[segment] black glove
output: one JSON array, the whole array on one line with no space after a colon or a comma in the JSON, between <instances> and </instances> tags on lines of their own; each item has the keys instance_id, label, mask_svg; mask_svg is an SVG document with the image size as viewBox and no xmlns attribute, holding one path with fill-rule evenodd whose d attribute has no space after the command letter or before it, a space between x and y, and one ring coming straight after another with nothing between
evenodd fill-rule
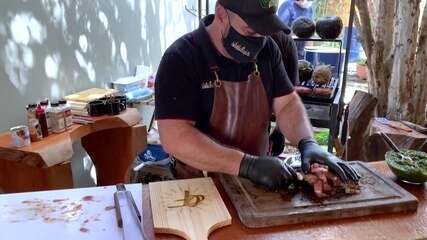
<instances>
[{"instance_id":1,"label":"black glove","mask_svg":"<svg viewBox=\"0 0 427 240\"><path fill-rule=\"evenodd\" d=\"M271 133L269 138L271 155L273 156L277 156L281 154L283 152L284 148L285 140L283 135L277 127L276 127L272 133Z\"/></svg>"},{"instance_id":2,"label":"black glove","mask_svg":"<svg viewBox=\"0 0 427 240\"><path fill-rule=\"evenodd\" d=\"M265 156L266 157L259 157L245 154L240 165L239 176L246 178L250 180L254 183L265 187L271 191L275 191L280 189L284 189L292 182L298 178L294 169L278 158Z\"/></svg>"},{"instance_id":3,"label":"black glove","mask_svg":"<svg viewBox=\"0 0 427 240\"><path fill-rule=\"evenodd\" d=\"M310 169L311 164L315 162L326 165L334 171L339 176L342 181L347 182L348 180L357 181L360 179L360 175L355 171L355 169L345 162L330 153L325 151L319 146L315 140L311 138L303 139L298 143L298 148L301 154L301 167L304 173L308 173Z\"/></svg>"}]
</instances>

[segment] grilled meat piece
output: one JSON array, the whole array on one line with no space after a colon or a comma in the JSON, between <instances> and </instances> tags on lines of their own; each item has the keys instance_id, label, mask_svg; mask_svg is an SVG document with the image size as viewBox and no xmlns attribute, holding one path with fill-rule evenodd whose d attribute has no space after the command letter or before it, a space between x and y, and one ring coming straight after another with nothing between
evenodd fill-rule
<instances>
[{"instance_id":1,"label":"grilled meat piece","mask_svg":"<svg viewBox=\"0 0 427 240\"><path fill-rule=\"evenodd\" d=\"M360 192L360 187L358 182L351 182L345 183L340 180L339 177L329 170L327 166L321 164L315 163L311 165L310 172L307 174L305 174L298 172L298 178L313 188L315 196L319 198L333 197L339 194L344 194L349 195L356 194Z\"/></svg>"}]
</instances>

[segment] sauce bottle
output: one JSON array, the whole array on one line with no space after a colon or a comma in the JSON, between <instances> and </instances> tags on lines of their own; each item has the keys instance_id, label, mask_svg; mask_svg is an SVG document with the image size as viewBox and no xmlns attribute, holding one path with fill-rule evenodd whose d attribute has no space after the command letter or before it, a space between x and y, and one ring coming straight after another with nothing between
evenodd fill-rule
<instances>
[{"instance_id":1,"label":"sauce bottle","mask_svg":"<svg viewBox=\"0 0 427 240\"><path fill-rule=\"evenodd\" d=\"M43 138L47 137L49 135L47 123L46 114L44 110L41 105L38 105L37 109L36 110L36 118L38 119L42 132Z\"/></svg>"},{"instance_id":2,"label":"sauce bottle","mask_svg":"<svg viewBox=\"0 0 427 240\"><path fill-rule=\"evenodd\" d=\"M43 100L39 103L42 109L45 111L47 124L49 134L52 133L51 120L48 113L50 108L50 103L49 98L48 100L47 98Z\"/></svg>"}]
</instances>

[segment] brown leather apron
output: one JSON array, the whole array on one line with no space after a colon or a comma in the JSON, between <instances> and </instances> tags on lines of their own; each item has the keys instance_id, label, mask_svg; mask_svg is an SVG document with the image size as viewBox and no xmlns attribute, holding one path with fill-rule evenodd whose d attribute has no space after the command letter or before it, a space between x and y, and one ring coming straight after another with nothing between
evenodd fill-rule
<instances>
[{"instance_id":1,"label":"brown leather apron","mask_svg":"<svg viewBox=\"0 0 427 240\"><path fill-rule=\"evenodd\" d=\"M217 66L211 67L215 80L202 83L202 88L214 88L214 98L212 110L209 123L208 135L221 144L230 147L242 150L243 152L255 155L266 155L268 150L268 127L271 114L271 110L267 95L260 76L256 63L254 63L254 71L249 75L247 80L238 82L224 81L219 80ZM177 178L182 178L199 177L203 176L202 172L187 165L179 161L176 161L175 169Z\"/></svg>"},{"instance_id":2,"label":"brown leather apron","mask_svg":"<svg viewBox=\"0 0 427 240\"><path fill-rule=\"evenodd\" d=\"M271 115L271 109L267 95L256 63L253 63L254 68L252 73L243 81L223 81L219 79L220 69L216 62L215 54L217 53L212 44L208 43L209 39L208 34L205 29L192 34L195 45L199 45L201 52L201 57L206 60L213 77L206 81L201 81L201 89L214 88L214 97L212 109L207 132L208 135L222 145L242 150L243 152L255 155L266 155L268 150L268 128ZM175 160L175 176L178 178L186 178L199 177L203 176L203 172L187 165L178 160Z\"/></svg>"}]
</instances>

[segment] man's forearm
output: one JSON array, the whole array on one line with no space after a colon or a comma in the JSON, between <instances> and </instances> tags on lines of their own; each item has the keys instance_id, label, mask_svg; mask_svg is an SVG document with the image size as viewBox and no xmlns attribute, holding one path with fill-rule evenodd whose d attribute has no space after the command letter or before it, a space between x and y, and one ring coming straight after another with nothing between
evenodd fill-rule
<instances>
[{"instance_id":1,"label":"man's forearm","mask_svg":"<svg viewBox=\"0 0 427 240\"><path fill-rule=\"evenodd\" d=\"M243 157L243 152L220 145L194 127L180 120L159 120L158 122L161 141L167 152L185 163L195 168L211 172L220 172L235 175L237 175L239 171L240 163Z\"/></svg>"},{"instance_id":2,"label":"man's forearm","mask_svg":"<svg viewBox=\"0 0 427 240\"><path fill-rule=\"evenodd\" d=\"M313 133L311 124L306 113L305 108L302 102L298 96L295 96L288 102L283 106L281 106L281 109L277 115L277 122L281 131L286 137L293 145L297 145L301 139L309 137L313 137Z\"/></svg>"}]
</instances>

